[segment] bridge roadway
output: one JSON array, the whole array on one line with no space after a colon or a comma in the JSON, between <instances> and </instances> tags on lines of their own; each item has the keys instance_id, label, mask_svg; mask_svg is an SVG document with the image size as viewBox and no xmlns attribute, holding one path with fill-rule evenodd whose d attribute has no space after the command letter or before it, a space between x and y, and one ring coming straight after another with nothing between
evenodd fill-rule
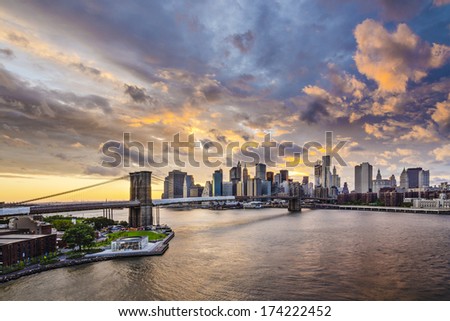
<instances>
[{"instance_id":1,"label":"bridge roadway","mask_svg":"<svg viewBox=\"0 0 450 321\"><path fill-rule=\"evenodd\" d=\"M81 202L59 203L26 204L27 206L14 207L12 206L4 208L0 208L0 217L15 216L26 215L43 214L67 212L85 211L107 209L119 209L137 207L141 207L141 202L137 200L132 201L115 201L93 202ZM218 197L195 197L170 199L152 200L153 206L162 206L174 204L188 203L210 201L232 201L236 198L232 196L220 196Z\"/></svg>"}]
</instances>

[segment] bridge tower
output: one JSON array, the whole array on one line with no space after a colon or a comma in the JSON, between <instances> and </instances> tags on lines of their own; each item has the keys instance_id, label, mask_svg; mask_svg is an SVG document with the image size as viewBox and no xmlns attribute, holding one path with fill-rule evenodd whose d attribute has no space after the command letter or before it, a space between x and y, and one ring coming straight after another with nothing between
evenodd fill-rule
<instances>
[{"instance_id":1,"label":"bridge tower","mask_svg":"<svg viewBox=\"0 0 450 321\"><path fill-rule=\"evenodd\" d=\"M152 225L153 221L152 212L151 182L151 176L152 172L148 171L138 172L130 173L130 200L132 201L137 200L141 203L139 207L130 207L129 212L129 225L132 227L140 227L145 226Z\"/></svg>"},{"instance_id":2,"label":"bridge tower","mask_svg":"<svg viewBox=\"0 0 450 321\"><path fill-rule=\"evenodd\" d=\"M299 183L294 183L293 187L292 185L291 195L294 198L289 199L288 204L288 211L291 212L301 212L301 197L303 193L303 189Z\"/></svg>"}]
</instances>

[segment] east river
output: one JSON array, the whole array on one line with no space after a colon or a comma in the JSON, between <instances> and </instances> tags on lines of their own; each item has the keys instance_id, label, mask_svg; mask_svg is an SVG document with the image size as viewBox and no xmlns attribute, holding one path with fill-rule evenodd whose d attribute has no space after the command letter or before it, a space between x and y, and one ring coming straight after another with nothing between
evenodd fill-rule
<instances>
[{"instance_id":1,"label":"east river","mask_svg":"<svg viewBox=\"0 0 450 321\"><path fill-rule=\"evenodd\" d=\"M289 214L286 209L230 210L217 211L200 209L180 211L165 209L161 211L161 221L174 229L176 236L170 243L170 248L163 256L120 259L54 270L26 277L0 285L0 300L450 300L450 216L391 213L326 210L305 210L297 214ZM124 211L116 214L115 219L126 219Z\"/></svg>"}]
</instances>

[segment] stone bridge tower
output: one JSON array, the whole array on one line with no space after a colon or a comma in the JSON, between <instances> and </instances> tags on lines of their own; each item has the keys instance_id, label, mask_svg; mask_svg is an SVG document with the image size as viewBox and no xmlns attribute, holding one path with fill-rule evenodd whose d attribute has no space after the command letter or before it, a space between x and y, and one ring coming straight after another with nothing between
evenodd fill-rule
<instances>
[{"instance_id":1,"label":"stone bridge tower","mask_svg":"<svg viewBox=\"0 0 450 321\"><path fill-rule=\"evenodd\" d=\"M290 190L290 196L292 197L288 202L288 211L291 212L301 212L301 198L303 195L303 191L302 186L298 183L293 183Z\"/></svg>"},{"instance_id":2,"label":"stone bridge tower","mask_svg":"<svg viewBox=\"0 0 450 321\"><path fill-rule=\"evenodd\" d=\"M130 207L129 212L129 223L130 227L140 227L152 225L153 221L152 212L151 182L151 176L152 172L148 171L138 172L130 173L130 201L134 201L137 200L141 202L140 207Z\"/></svg>"}]
</instances>

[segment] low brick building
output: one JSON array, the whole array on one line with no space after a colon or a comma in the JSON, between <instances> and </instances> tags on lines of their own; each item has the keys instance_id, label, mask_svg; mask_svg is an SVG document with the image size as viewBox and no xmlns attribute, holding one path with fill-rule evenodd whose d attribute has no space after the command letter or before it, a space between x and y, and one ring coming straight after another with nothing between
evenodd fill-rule
<instances>
[{"instance_id":1,"label":"low brick building","mask_svg":"<svg viewBox=\"0 0 450 321\"><path fill-rule=\"evenodd\" d=\"M10 234L6 235L0 235L0 264L4 266L9 266L20 262L21 261L27 261L35 257L43 256L56 251L56 234L40 235Z\"/></svg>"}]
</instances>

